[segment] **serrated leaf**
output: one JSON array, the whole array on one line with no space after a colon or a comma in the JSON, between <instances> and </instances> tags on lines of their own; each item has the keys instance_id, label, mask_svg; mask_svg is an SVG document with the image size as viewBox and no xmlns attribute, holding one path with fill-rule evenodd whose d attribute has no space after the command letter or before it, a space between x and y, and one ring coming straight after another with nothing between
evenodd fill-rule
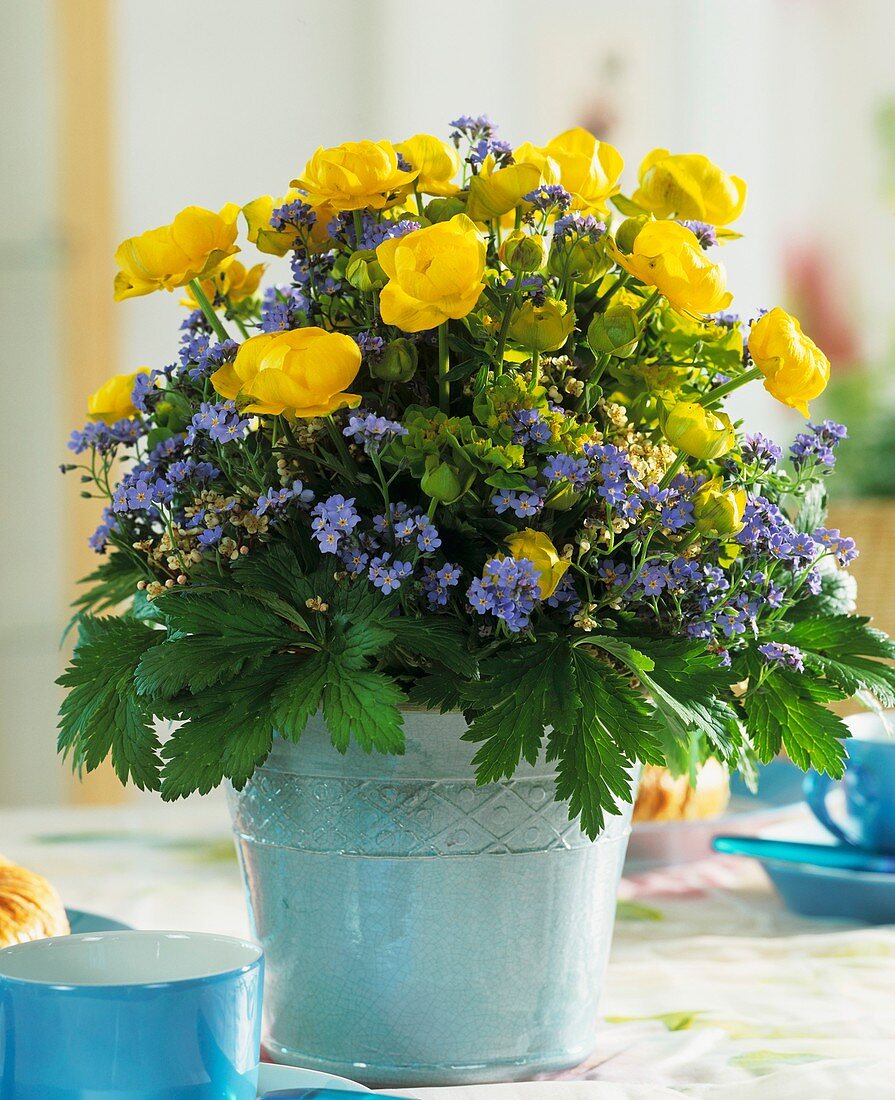
<instances>
[{"instance_id":1,"label":"serrated leaf","mask_svg":"<svg viewBox=\"0 0 895 1100\"><path fill-rule=\"evenodd\" d=\"M395 645L414 656L436 662L454 671L456 676L472 680L478 676L478 661L469 646L469 632L454 620L429 614L421 618L397 617L389 621L388 625L393 635Z\"/></svg>"},{"instance_id":2,"label":"serrated leaf","mask_svg":"<svg viewBox=\"0 0 895 1100\"><path fill-rule=\"evenodd\" d=\"M848 729L840 719L822 704L832 698L828 689L800 674L780 668L768 674L760 685L748 691L744 700L748 734L760 760L765 763L769 762L784 748L795 765L804 771L813 768L839 778L844 772L845 749L842 741L850 735Z\"/></svg>"},{"instance_id":3,"label":"serrated leaf","mask_svg":"<svg viewBox=\"0 0 895 1100\"><path fill-rule=\"evenodd\" d=\"M703 644L683 641L651 642L639 643L656 664L653 670L641 672L640 678L673 735L688 746L694 733L707 738L715 753L725 760L734 760L742 740L742 728L737 714L729 700L733 673L721 665L717 656L707 651Z\"/></svg>"},{"instance_id":4,"label":"serrated leaf","mask_svg":"<svg viewBox=\"0 0 895 1100\"><path fill-rule=\"evenodd\" d=\"M587 645L592 645L609 653L626 666L636 675L642 672L648 672L655 668L654 660L638 650L625 640L608 635L589 635L587 639Z\"/></svg>"},{"instance_id":5,"label":"serrated leaf","mask_svg":"<svg viewBox=\"0 0 895 1100\"><path fill-rule=\"evenodd\" d=\"M322 697L323 713L335 747L344 753L352 739L367 752L376 750L382 753L402 754L404 749L403 718L399 709L405 698L393 681L382 673L366 670L342 670L331 665Z\"/></svg>"},{"instance_id":6,"label":"serrated leaf","mask_svg":"<svg viewBox=\"0 0 895 1100\"><path fill-rule=\"evenodd\" d=\"M461 684L457 676L447 671L439 671L422 677L414 682L408 692L408 700L412 705L437 711L443 714L453 710L461 709L464 702Z\"/></svg>"},{"instance_id":7,"label":"serrated leaf","mask_svg":"<svg viewBox=\"0 0 895 1100\"><path fill-rule=\"evenodd\" d=\"M511 776L523 758L531 764L536 763L540 755L545 726L551 725L560 732L573 729L581 699L577 695L568 639L558 636L551 639L515 646L502 652L482 670L482 682L469 686L469 695L476 715L463 739L481 744L473 759L478 783L484 783Z\"/></svg>"},{"instance_id":8,"label":"serrated leaf","mask_svg":"<svg viewBox=\"0 0 895 1100\"><path fill-rule=\"evenodd\" d=\"M219 785L226 776L240 790L270 751L273 736L272 697L274 690L294 661L291 656L271 657L252 677L244 677L192 696L186 695L168 704L167 716L184 721L163 747L161 753L166 762L162 773L162 798L173 800L195 792L206 793Z\"/></svg>"},{"instance_id":9,"label":"serrated leaf","mask_svg":"<svg viewBox=\"0 0 895 1100\"><path fill-rule=\"evenodd\" d=\"M648 705L641 695L631 688L624 677L604 662L592 657L580 646L571 652L577 690L581 703L572 731L550 731L548 756L558 761L556 798L569 800L570 818L579 817L582 829L594 840L603 828L606 814L618 814L620 803L630 803L632 798L630 770L637 760L656 763L663 761L656 725Z\"/></svg>"},{"instance_id":10,"label":"serrated leaf","mask_svg":"<svg viewBox=\"0 0 895 1100\"><path fill-rule=\"evenodd\" d=\"M253 598L230 591L197 588L161 597L155 602L169 629L169 640L146 656L137 669L135 684L140 693L160 699L171 698L188 688L193 692L199 692L224 679L245 675L276 650L286 646L308 644L306 634L295 630L282 618Z\"/></svg>"},{"instance_id":11,"label":"serrated leaf","mask_svg":"<svg viewBox=\"0 0 895 1100\"><path fill-rule=\"evenodd\" d=\"M278 732L288 739L295 741L299 739L309 720L319 708L323 691L329 672L329 663L325 654L317 653L295 664L277 686L272 697L272 718Z\"/></svg>"},{"instance_id":12,"label":"serrated leaf","mask_svg":"<svg viewBox=\"0 0 895 1100\"><path fill-rule=\"evenodd\" d=\"M152 724L152 714L137 694L134 684L135 669L142 656L164 640L164 632L150 629L132 619L98 619L84 616L80 623L80 639L67 670L56 682L68 690L60 710L58 746L64 756L70 755L75 767L91 771L108 757L121 783L131 780L141 789L159 789L159 743Z\"/></svg>"},{"instance_id":13,"label":"serrated leaf","mask_svg":"<svg viewBox=\"0 0 895 1100\"><path fill-rule=\"evenodd\" d=\"M793 623L778 639L795 646L803 652L806 666L820 672L846 695L869 692L885 707L895 706L895 667L883 662L895 657L895 642L882 632L870 626L867 617L842 615L818 616Z\"/></svg>"}]
</instances>

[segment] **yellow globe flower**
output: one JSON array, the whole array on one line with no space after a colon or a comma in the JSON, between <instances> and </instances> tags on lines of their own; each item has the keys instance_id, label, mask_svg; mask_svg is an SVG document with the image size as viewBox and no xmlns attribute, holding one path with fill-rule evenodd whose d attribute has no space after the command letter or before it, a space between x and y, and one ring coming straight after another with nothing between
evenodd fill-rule
<instances>
[{"instance_id":1,"label":"yellow globe flower","mask_svg":"<svg viewBox=\"0 0 895 1100\"><path fill-rule=\"evenodd\" d=\"M709 260L694 234L687 228L674 221L649 221L634 238L632 254L626 255L615 249L613 254L619 265L647 285L652 285L663 294L673 308L679 311L700 314L714 313L727 308L732 300L732 295L726 291L726 273L723 266Z\"/></svg>"},{"instance_id":2,"label":"yellow globe flower","mask_svg":"<svg viewBox=\"0 0 895 1100\"><path fill-rule=\"evenodd\" d=\"M200 282L200 286L210 302L214 303L216 298L226 298L232 306L255 295L266 267L266 264L258 264L248 269L239 261L233 258L228 258L213 276ZM199 308L199 304L194 295L192 289L188 287L186 296L180 303L194 309Z\"/></svg>"},{"instance_id":3,"label":"yellow globe flower","mask_svg":"<svg viewBox=\"0 0 895 1100\"><path fill-rule=\"evenodd\" d=\"M538 187L541 179L540 169L534 164L515 164L500 168L493 167L493 160L489 157L479 173L470 180L467 214L474 222L482 222L501 217L523 204L523 196Z\"/></svg>"},{"instance_id":4,"label":"yellow globe flower","mask_svg":"<svg viewBox=\"0 0 895 1100\"><path fill-rule=\"evenodd\" d=\"M663 430L666 439L680 451L696 459L715 459L727 453L737 444L734 429L728 414L708 410L694 402L677 402L667 413L664 419Z\"/></svg>"},{"instance_id":5,"label":"yellow globe flower","mask_svg":"<svg viewBox=\"0 0 895 1100\"><path fill-rule=\"evenodd\" d=\"M389 141L365 141L347 142L330 149L319 148L308 162L301 177L292 181L290 185L303 191L309 204L314 207L329 206L336 211L345 211L365 209L382 209L397 201L418 176L418 169L403 171L398 166L398 153Z\"/></svg>"},{"instance_id":6,"label":"yellow globe flower","mask_svg":"<svg viewBox=\"0 0 895 1100\"><path fill-rule=\"evenodd\" d=\"M239 251L235 243L237 232L236 221L240 208L235 204L227 204L217 213L195 206L187 207L176 216L170 225L157 228L123 241L116 250L115 259L120 269L115 278L114 291L115 300L144 295L160 289L172 290L185 285L194 278L211 275L227 257Z\"/></svg>"},{"instance_id":7,"label":"yellow globe flower","mask_svg":"<svg viewBox=\"0 0 895 1100\"><path fill-rule=\"evenodd\" d=\"M530 165L536 167L539 172L539 183L546 185L560 183L560 168L556 161L542 148L537 147L531 143L525 142L513 150L513 162L518 165Z\"/></svg>"},{"instance_id":8,"label":"yellow globe flower","mask_svg":"<svg viewBox=\"0 0 895 1100\"><path fill-rule=\"evenodd\" d=\"M598 139L582 128L574 128L557 135L543 149L544 154L558 165L560 173L560 183L572 196L574 209L605 213L607 200L619 191L619 179L624 166L623 158L613 146Z\"/></svg>"},{"instance_id":9,"label":"yellow globe flower","mask_svg":"<svg viewBox=\"0 0 895 1100\"><path fill-rule=\"evenodd\" d=\"M307 327L276 334L263 334L250 338L240 348L233 362L223 366L211 376L212 386L222 397L236 401L244 411L263 414L286 414L291 417L304 418L326 415L340 408L357 407L362 397L344 391L354 381L361 363L361 353L355 341L348 336L315 327Z\"/></svg>"},{"instance_id":10,"label":"yellow globe flower","mask_svg":"<svg viewBox=\"0 0 895 1100\"><path fill-rule=\"evenodd\" d=\"M416 184L419 191L426 194L445 197L456 194L460 189L454 180L460 168L460 157L458 151L451 145L432 135L418 134L395 146L397 150L411 167L418 171Z\"/></svg>"},{"instance_id":11,"label":"yellow globe flower","mask_svg":"<svg viewBox=\"0 0 895 1100\"><path fill-rule=\"evenodd\" d=\"M804 334L798 320L776 306L752 325L748 341L748 348L754 362L765 377L764 386L769 393L782 403L798 410L805 416L809 415L808 402L821 394L829 381L830 361L811 339Z\"/></svg>"},{"instance_id":12,"label":"yellow globe flower","mask_svg":"<svg viewBox=\"0 0 895 1100\"><path fill-rule=\"evenodd\" d=\"M570 562L560 557L554 545L547 535L542 532L527 528L509 535L505 540L510 549L512 557L517 560L526 559L530 561L539 576L539 591L542 599L548 599L554 592L560 581L570 566Z\"/></svg>"},{"instance_id":13,"label":"yellow globe flower","mask_svg":"<svg viewBox=\"0 0 895 1100\"><path fill-rule=\"evenodd\" d=\"M693 498L695 528L702 534L719 538L728 538L738 533L743 528L743 517L747 500L747 495L744 489L733 489L723 490L721 478L714 478L702 486Z\"/></svg>"},{"instance_id":14,"label":"yellow globe flower","mask_svg":"<svg viewBox=\"0 0 895 1100\"><path fill-rule=\"evenodd\" d=\"M737 219L742 212L747 190L745 182L738 177L729 175L703 155L691 154L672 155L665 149L655 149L641 163L639 175L639 187L632 197L633 201L660 218L675 217L704 221L716 226L725 226Z\"/></svg>"},{"instance_id":15,"label":"yellow globe flower","mask_svg":"<svg viewBox=\"0 0 895 1100\"><path fill-rule=\"evenodd\" d=\"M273 210L295 200L305 201L305 196L294 189L279 199L269 195L261 196L242 207L242 212L247 224L247 239L263 253L282 257L293 249L296 235L293 228L276 230L269 224ZM303 239L308 250L314 252L324 249L330 241L328 227L336 211L330 207L322 206L314 209L314 220Z\"/></svg>"},{"instance_id":16,"label":"yellow globe flower","mask_svg":"<svg viewBox=\"0 0 895 1100\"><path fill-rule=\"evenodd\" d=\"M475 306L484 287L485 246L474 224L467 216L460 214L451 219L384 242L377 247L376 257L389 279L380 296L380 310L383 321L407 332L418 332L434 328L446 320L466 317Z\"/></svg>"},{"instance_id":17,"label":"yellow globe flower","mask_svg":"<svg viewBox=\"0 0 895 1100\"><path fill-rule=\"evenodd\" d=\"M130 374L120 374L111 378L88 398L88 416L93 420L112 424L119 420L132 416L137 412L132 400L132 395L135 379L139 374L149 374L149 368L144 367Z\"/></svg>"}]
</instances>

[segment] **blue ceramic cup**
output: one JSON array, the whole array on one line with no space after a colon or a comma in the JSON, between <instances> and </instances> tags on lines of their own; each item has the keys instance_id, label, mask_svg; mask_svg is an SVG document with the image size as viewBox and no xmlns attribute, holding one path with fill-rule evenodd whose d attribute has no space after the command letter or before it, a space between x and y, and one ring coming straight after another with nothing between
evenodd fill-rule
<instances>
[{"instance_id":1,"label":"blue ceramic cup","mask_svg":"<svg viewBox=\"0 0 895 1100\"><path fill-rule=\"evenodd\" d=\"M816 817L835 837L845 844L874 852L895 853L895 742L882 718L871 712L846 719L853 736L846 742L848 757L845 775L840 782L818 773L810 773L805 776L804 790L806 801ZM834 808L831 804L831 794L840 787L844 799ZM890 711L885 714L889 725L895 727L895 711Z\"/></svg>"},{"instance_id":2,"label":"blue ceramic cup","mask_svg":"<svg viewBox=\"0 0 895 1100\"><path fill-rule=\"evenodd\" d=\"M259 947L237 939L196 933L115 931L34 941L0 950L0 1100L256 1100L260 1044L263 956Z\"/></svg>"}]
</instances>

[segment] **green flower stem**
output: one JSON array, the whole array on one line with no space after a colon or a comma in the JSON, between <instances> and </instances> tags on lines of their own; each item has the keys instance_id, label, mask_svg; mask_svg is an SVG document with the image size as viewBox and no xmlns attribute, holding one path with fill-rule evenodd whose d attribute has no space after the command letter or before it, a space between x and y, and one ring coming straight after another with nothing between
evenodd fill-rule
<instances>
[{"instance_id":1,"label":"green flower stem","mask_svg":"<svg viewBox=\"0 0 895 1100\"><path fill-rule=\"evenodd\" d=\"M753 367L730 381L704 395L694 400L696 404L704 405L713 404L735 390L751 381L763 377L760 368Z\"/></svg>"},{"instance_id":2,"label":"green flower stem","mask_svg":"<svg viewBox=\"0 0 895 1100\"><path fill-rule=\"evenodd\" d=\"M516 307L515 297L509 299L503 316L498 338L498 343L496 353L496 376L499 377L503 374L503 360L508 331L511 320Z\"/></svg>"},{"instance_id":3,"label":"green flower stem","mask_svg":"<svg viewBox=\"0 0 895 1100\"><path fill-rule=\"evenodd\" d=\"M352 211L353 224L355 232L355 250L359 250L361 239L363 235L363 224L361 211L357 209Z\"/></svg>"},{"instance_id":4,"label":"green flower stem","mask_svg":"<svg viewBox=\"0 0 895 1100\"><path fill-rule=\"evenodd\" d=\"M438 385L439 407L443 412L448 413L450 404L450 384L447 378L450 367L450 358L448 338L448 321L444 321L438 328L438 372L439 376Z\"/></svg>"},{"instance_id":5,"label":"green flower stem","mask_svg":"<svg viewBox=\"0 0 895 1100\"><path fill-rule=\"evenodd\" d=\"M342 435L331 414L326 417L329 432L334 443L339 456L343 463L345 472L348 476L352 476L355 470L355 464L352 458Z\"/></svg>"},{"instance_id":6,"label":"green flower stem","mask_svg":"<svg viewBox=\"0 0 895 1100\"><path fill-rule=\"evenodd\" d=\"M604 312L609 302L616 293L627 285L632 277L626 272L622 272L616 282L602 295L595 300L595 312Z\"/></svg>"},{"instance_id":7,"label":"green flower stem","mask_svg":"<svg viewBox=\"0 0 895 1100\"><path fill-rule=\"evenodd\" d=\"M639 309L637 315L641 321L651 310L661 296L661 293L657 290L655 290Z\"/></svg>"},{"instance_id":8,"label":"green flower stem","mask_svg":"<svg viewBox=\"0 0 895 1100\"><path fill-rule=\"evenodd\" d=\"M529 386L529 392L533 392L539 383L540 375L540 360L541 356L539 351L534 351L532 355L532 361L531 378Z\"/></svg>"},{"instance_id":9,"label":"green flower stem","mask_svg":"<svg viewBox=\"0 0 895 1100\"><path fill-rule=\"evenodd\" d=\"M677 457L666 471L659 484L659 489L665 489L671 482L684 464L687 456L682 453L678 453Z\"/></svg>"},{"instance_id":10,"label":"green flower stem","mask_svg":"<svg viewBox=\"0 0 895 1100\"><path fill-rule=\"evenodd\" d=\"M231 338L218 317L201 286L198 279L192 279L189 284L190 288L204 315L220 341L225 341Z\"/></svg>"},{"instance_id":11,"label":"green flower stem","mask_svg":"<svg viewBox=\"0 0 895 1100\"><path fill-rule=\"evenodd\" d=\"M234 316L233 319L236 325L244 339L249 339L249 333L245 326L240 318Z\"/></svg>"}]
</instances>

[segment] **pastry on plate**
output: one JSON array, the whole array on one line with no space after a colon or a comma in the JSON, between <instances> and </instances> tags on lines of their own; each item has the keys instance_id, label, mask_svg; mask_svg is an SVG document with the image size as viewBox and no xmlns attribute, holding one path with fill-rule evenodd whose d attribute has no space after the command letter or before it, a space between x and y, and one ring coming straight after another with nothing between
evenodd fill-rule
<instances>
[{"instance_id":1,"label":"pastry on plate","mask_svg":"<svg viewBox=\"0 0 895 1100\"><path fill-rule=\"evenodd\" d=\"M43 876L6 860L0 854L0 948L27 941L68 934L70 930L65 910L56 891Z\"/></svg>"},{"instance_id":2,"label":"pastry on plate","mask_svg":"<svg viewBox=\"0 0 895 1100\"><path fill-rule=\"evenodd\" d=\"M716 760L711 758L697 768L696 786L691 786L687 774L675 778L666 768L651 765L643 766L633 817L634 822L695 820L714 817L723 813L728 804L730 796L728 771Z\"/></svg>"}]
</instances>

